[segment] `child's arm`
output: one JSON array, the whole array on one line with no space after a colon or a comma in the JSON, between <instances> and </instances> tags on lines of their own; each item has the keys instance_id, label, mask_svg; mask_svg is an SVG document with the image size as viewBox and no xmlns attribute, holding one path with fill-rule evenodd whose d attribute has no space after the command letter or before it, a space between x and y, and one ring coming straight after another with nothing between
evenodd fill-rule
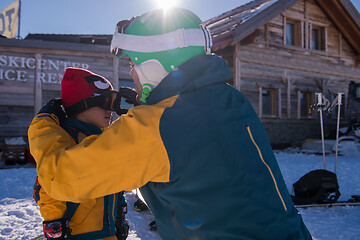
<instances>
[{"instance_id":1,"label":"child's arm","mask_svg":"<svg viewBox=\"0 0 360 240\"><path fill-rule=\"evenodd\" d=\"M131 109L127 115L121 117L116 121L100 136L93 135L86 138L79 144L75 146L75 142L51 117L41 116L35 117L29 128L28 134L31 153L37 161L37 171L40 183L48 195L56 199L66 201L79 202L119 192L123 190L131 190L143 186L149 181L158 182L169 182L170 165L167 153L161 138L159 128L160 119L165 108L171 106L177 97L173 97L158 104L149 106L141 106Z\"/></svg>"}]
</instances>

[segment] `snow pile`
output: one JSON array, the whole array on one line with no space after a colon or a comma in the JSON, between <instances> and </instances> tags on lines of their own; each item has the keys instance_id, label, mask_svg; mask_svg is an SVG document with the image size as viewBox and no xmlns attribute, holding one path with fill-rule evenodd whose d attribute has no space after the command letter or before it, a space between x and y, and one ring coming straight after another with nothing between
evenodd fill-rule
<instances>
[{"instance_id":1,"label":"snow pile","mask_svg":"<svg viewBox=\"0 0 360 240\"><path fill-rule=\"evenodd\" d=\"M17 240L21 239L26 240L42 234L42 218L35 203L32 198L32 189L36 174L35 168L19 168L17 169L4 169L0 170L0 240ZM303 217L304 221L314 238L319 240L346 239L353 240L360 239L360 207L334 207L332 208L321 208L299 209ZM318 155L307 155L299 153L287 152L277 152L276 155L286 183L290 192L292 191L292 184L309 171L323 168L323 157ZM347 200L354 194L360 195L360 156L350 157L338 156L337 172L341 195L340 200ZM130 233L128 239L133 240L143 239L148 240L156 240L160 239L159 235L155 232L148 231L148 225L153 219L151 212L135 212L132 208L134 202L136 199L134 192L127 192L125 196L128 202L128 212L127 217L130 224ZM326 160L327 170L334 171L334 155L327 155Z\"/></svg>"}]
</instances>

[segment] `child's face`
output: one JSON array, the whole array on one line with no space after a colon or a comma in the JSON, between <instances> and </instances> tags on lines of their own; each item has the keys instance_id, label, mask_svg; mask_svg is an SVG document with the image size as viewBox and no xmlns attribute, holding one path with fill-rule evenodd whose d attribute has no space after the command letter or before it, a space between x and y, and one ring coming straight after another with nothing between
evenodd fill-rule
<instances>
[{"instance_id":1,"label":"child's face","mask_svg":"<svg viewBox=\"0 0 360 240\"><path fill-rule=\"evenodd\" d=\"M107 110L105 110L99 107L92 107L82 112L76 116L77 119L84 122L93 124L101 128L109 127L112 114L112 112Z\"/></svg>"}]
</instances>

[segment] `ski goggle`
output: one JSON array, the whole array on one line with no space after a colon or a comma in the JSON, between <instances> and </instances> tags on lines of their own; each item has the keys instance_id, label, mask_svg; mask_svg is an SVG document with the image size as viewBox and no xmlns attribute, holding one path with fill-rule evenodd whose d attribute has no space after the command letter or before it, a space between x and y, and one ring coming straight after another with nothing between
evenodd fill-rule
<instances>
[{"instance_id":1,"label":"ski goggle","mask_svg":"<svg viewBox=\"0 0 360 240\"><path fill-rule=\"evenodd\" d=\"M134 17L129 20L122 20L117 23L114 35L113 36L114 39L115 33L117 33L124 34L126 30L130 24L135 18ZM113 41L112 39L111 46L110 50L112 54L118 57L120 57L122 55L123 49L118 47L113 47Z\"/></svg>"},{"instance_id":2,"label":"ski goggle","mask_svg":"<svg viewBox=\"0 0 360 240\"><path fill-rule=\"evenodd\" d=\"M164 51L192 46L197 46L204 47L205 53L209 54L211 52L212 40L210 32L203 23L198 28L178 29L174 31L161 34L157 35L152 35L148 36L125 34L125 32L128 27L135 18L133 18L129 20L124 20L120 21L117 25L111 42L110 51L113 54L118 57L124 57L123 50L127 50L129 51L147 53Z\"/></svg>"},{"instance_id":3,"label":"ski goggle","mask_svg":"<svg viewBox=\"0 0 360 240\"><path fill-rule=\"evenodd\" d=\"M120 106L121 100L121 96L119 92L112 90L90 98L84 99L72 105L65 109L66 114L70 117L75 115L90 108L95 107L99 107L105 110L110 111L116 111Z\"/></svg>"}]
</instances>

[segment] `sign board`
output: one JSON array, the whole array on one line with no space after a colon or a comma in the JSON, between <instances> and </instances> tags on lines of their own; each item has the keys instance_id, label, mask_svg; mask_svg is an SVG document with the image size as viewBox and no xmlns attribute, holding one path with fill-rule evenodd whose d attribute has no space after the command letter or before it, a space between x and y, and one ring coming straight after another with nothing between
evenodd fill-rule
<instances>
[{"instance_id":1,"label":"sign board","mask_svg":"<svg viewBox=\"0 0 360 240\"><path fill-rule=\"evenodd\" d=\"M14 38L16 35L17 27L18 23L19 7L19 0L16 0L0 12L0 35L2 35L8 38Z\"/></svg>"}]
</instances>

